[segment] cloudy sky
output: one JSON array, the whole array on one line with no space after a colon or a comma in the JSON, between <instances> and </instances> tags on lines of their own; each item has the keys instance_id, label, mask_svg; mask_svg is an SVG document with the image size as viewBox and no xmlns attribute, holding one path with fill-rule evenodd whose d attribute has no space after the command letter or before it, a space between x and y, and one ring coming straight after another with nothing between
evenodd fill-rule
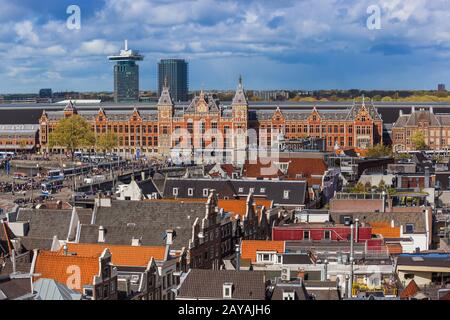
<instances>
[{"instance_id":1,"label":"cloudy sky","mask_svg":"<svg viewBox=\"0 0 450 320\"><path fill-rule=\"evenodd\" d=\"M190 89L234 88L239 74L243 76L246 87L254 89L347 89L351 88L372 89L432 89L441 82L450 87L450 0L279 0L275 1L223 0L170 1L166 0L0 0L0 93L21 92L37 92L39 88L50 87L54 90L77 90L81 91L112 90L112 63L105 59L107 55L118 52L127 37L131 48L138 49L146 56L141 65L141 89L156 90L156 65L159 58L175 57L188 59L190 66ZM67 6L77 4L81 10L81 29L67 29ZM380 10L380 29L369 29L366 21L372 22L372 11L367 8L376 4Z\"/></svg>"}]
</instances>

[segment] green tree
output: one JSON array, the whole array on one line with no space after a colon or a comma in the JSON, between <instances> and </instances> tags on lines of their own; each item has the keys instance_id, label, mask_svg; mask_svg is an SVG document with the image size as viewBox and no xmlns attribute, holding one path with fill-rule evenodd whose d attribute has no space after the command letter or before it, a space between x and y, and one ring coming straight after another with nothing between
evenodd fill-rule
<instances>
[{"instance_id":1,"label":"green tree","mask_svg":"<svg viewBox=\"0 0 450 320\"><path fill-rule=\"evenodd\" d=\"M117 134L116 134L112 132L108 132L100 135L97 138L96 144L96 148L102 151L106 152L110 151L115 148L118 144L118 139Z\"/></svg>"},{"instance_id":2,"label":"green tree","mask_svg":"<svg viewBox=\"0 0 450 320\"><path fill-rule=\"evenodd\" d=\"M73 160L73 155L76 150L81 148L86 147L92 146L95 142L95 137L91 129L90 125L84 118L80 116L75 114L75 115L62 119L58 122L54 130L50 133L49 138L49 146L52 148L57 146L64 148L71 153Z\"/></svg>"},{"instance_id":3,"label":"green tree","mask_svg":"<svg viewBox=\"0 0 450 320\"><path fill-rule=\"evenodd\" d=\"M411 139L413 146L415 150L426 150L427 148L425 141L424 133L421 131L416 131L411 137Z\"/></svg>"},{"instance_id":4,"label":"green tree","mask_svg":"<svg viewBox=\"0 0 450 320\"><path fill-rule=\"evenodd\" d=\"M392 151L391 147L382 144L382 143L378 143L380 144L377 144L367 150L367 157L374 158L389 156L390 156L392 155Z\"/></svg>"}]
</instances>

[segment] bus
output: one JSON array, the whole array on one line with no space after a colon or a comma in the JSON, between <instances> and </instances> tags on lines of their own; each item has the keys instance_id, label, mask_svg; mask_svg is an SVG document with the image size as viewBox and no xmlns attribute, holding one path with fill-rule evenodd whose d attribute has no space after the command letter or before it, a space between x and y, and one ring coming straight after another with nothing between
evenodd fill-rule
<instances>
[{"instance_id":1,"label":"bus","mask_svg":"<svg viewBox=\"0 0 450 320\"><path fill-rule=\"evenodd\" d=\"M13 152L0 152L0 159L14 158L15 157L15 153Z\"/></svg>"},{"instance_id":2,"label":"bus","mask_svg":"<svg viewBox=\"0 0 450 320\"><path fill-rule=\"evenodd\" d=\"M63 179L64 178L64 174L61 170L57 169L55 170L49 170L47 174L47 178L51 180L59 179Z\"/></svg>"},{"instance_id":3,"label":"bus","mask_svg":"<svg viewBox=\"0 0 450 320\"><path fill-rule=\"evenodd\" d=\"M62 179L59 179L51 181L41 183L41 195L46 196L56 193L59 188L62 188L64 180Z\"/></svg>"}]
</instances>

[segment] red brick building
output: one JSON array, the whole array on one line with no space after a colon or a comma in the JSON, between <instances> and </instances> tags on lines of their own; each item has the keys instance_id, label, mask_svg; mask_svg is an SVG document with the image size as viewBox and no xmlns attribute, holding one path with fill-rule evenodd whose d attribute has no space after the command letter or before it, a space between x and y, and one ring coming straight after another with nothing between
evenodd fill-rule
<instances>
[{"instance_id":1,"label":"red brick building","mask_svg":"<svg viewBox=\"0 0 450 320\"><path fill-rule=\"evenodd\" d=\"M240 79L234 98L229 106L221 105L213 96L202 91L187 106L173 103L168 87L164 87L155 109L150 107L134 108L134 110L105 109L101 108L97 111L87 110L78 110L70 102L63 111L44 111L40 119L40 144L44 150L48 150L48 136L59 120L77 113L88 120L97 136L106 132L113 132L118 135L119 142L115 152L126 155L136 154L138 149L143 154L159 153L182 161L215 157L227 163L245 159L249 146L256 145L273 149L281 135L285 140L302 138L306 136L326 138L326 150L331 151L338 147L342 149L354 149L360 153L371 146L382 141L382 120L373 104L355 103L346 109L332 110L322 110L315 107L311 110L303 109L289 109L283 110L278 107L274 110L267 109L249 110L249 104Z\"/></svg>"}]
</instances>

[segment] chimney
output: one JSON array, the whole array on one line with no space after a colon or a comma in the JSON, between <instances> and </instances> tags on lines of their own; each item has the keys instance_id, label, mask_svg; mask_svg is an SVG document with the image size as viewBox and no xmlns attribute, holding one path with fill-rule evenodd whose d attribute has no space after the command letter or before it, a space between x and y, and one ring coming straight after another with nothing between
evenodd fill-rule
<instances>
[{"instance_id":1,"label":"chimney","mask_svg":"<svg viewBox=\"0 0 450 320\"><path fill-rule=\"evenodd\" d=\"M357 217L355 220L356 225L355 226L355 242L358 242L359 238L359 220Z\"/></svg>"},{"instance_id":2,"label":"chimney","mask_svg":"<svg viewBox=\"0 0 450 320\"><path fill-rule=\"evenodd\" d=\"M324 276L323 281L326 281L328 277L328 261L329 260L325 259L324 264Z\"/></svg>"},{"instance_id":3,"label":"chimney","mask_svg":"<svg viewBox=\"0 0 450 320\"><path fill-rule=\"evenodd\" d=\"M11 253L12 254L11 261L12 259L12 263L13 273L16 273L16 259L15 250L13 249Z\"/></svg>"},{"instance_id":4,"label":"chimney","mask_svg":"<svg viewBox=\"0 0 450 320\"><path fill-rule=\"evenodd\" d=\"M403 115L403 111L401 108L399 111L399 116L402 116Z\"/></svg>"},{"instance_id":5,"label":"chimney","mask_svg":"<svg viewBox=\"0 0 450 320\"><path fill-rule=\"evenodd\" d=\"M391 221L391 228L394 228L395 227L395 223L393 218Z\"/></svg>"},{"instance_id":6,"label":"chimney","mask_svg":"<svg viewBox=\"0 0 450 320\"><path fill-rule=\"evenodd\" d=\"M240 271L240 245L238 244L235 245L235 249L236 255L235 253L236 266L236 270L239 271Z\"/></svg>"},{"instance_id":7,"label":"chimney","mask_svg":"<svg viewBox=\"0 0 450 320\"><path fill-rule=\"evenodd\" d=\"M430 188L430 169L427 165L427 167L425 167L424 186L426 188Z\"/></svg>"},{"instance_id":8,"label":"chimney","mask_svg":"<svg viewBox=\"0 0 450 320\"><path fill-rule=\"evenodd\" d=\"M300 269L297 274L297 278L304 280L305 274L305 273L304 269Z\"/></svg>"},{"instance_id":9,"label":"chimney","mask_svg":"<svg viewBox=\"0 0 450 320\"><path fill-rule=\"evenodd\" d=\"M171 229L167 229L165 235L166 244L165 253L165 261L169 260L170 256L170 249L173 243L173 240L176 235L176 232L173 230Z\"/></svg>"},{"instance_id":10,"label":"chimney","mask_svg":"<svg viewBox=\"0 0 450 320\"><path fill-rule=\"evenodd\" d=\"M141 240L142 239L138 238L137 239L133 237L132 240L131 245L134 246L141 246L142 244Z\"/></svg>"},{"instance_id":11,"label":"chimney","mask_svg":"<svg viewBox=\"0 0 450 320\"><path fill-rule=\"evenodd\" d=\"M103 226L99 226L98 241L98 242L103 243L105 242L105 238L106 230Z\"/></svg>"},{"instance_id":12,"label":"chimney","mask_svg":"<svg viewBox=\"0 0 450 320\"><path fill-rule=\"evenodd\" d=\"M174 231L172 229L168 229L167 231L166 229L166 245L171 246L173 243Z\"/></svg>"},{"instance_id":13,"label":"chimney","mask_svg":"<svg viewBox=\"0 0 450 320\"><path fill-rule=\"evenodd\" d=\"M67 244L64 244L63 247L63 253L66 257L68 254L68 248Z\"/></svg>"},{"instance_id":14,"label":"chimney","mask_svg":"<svg viewBox=\"0 0 450 320\"><path fill-rule=\"evenodd\" d=\"M431 113L435 113L433 112L433 108L431 105L429 108L429 112Z\"/></svg>"}]
</instances>

